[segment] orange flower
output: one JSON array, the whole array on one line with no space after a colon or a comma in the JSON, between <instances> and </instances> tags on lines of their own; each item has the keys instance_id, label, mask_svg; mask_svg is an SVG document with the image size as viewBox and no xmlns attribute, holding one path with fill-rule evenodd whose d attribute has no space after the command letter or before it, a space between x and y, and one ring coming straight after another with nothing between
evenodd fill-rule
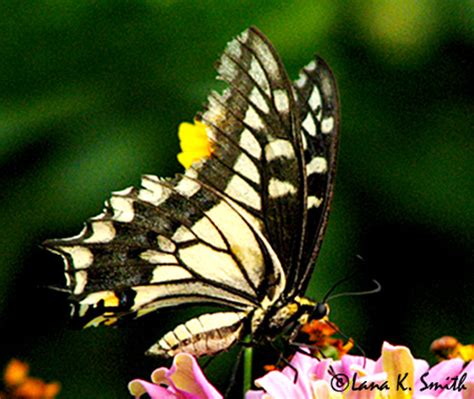
<instances>
[{"instance_id":1,"label":"orange flower","mask_svg":"<svg viewBox=\"0 0 474 399\"><path fill-rule=\"evenodd\" d=\"M8 364L5 369L3 378L5 387L5 392L0 392L0 398L6 397L13 399L52 399L56 397L60 390L60 384L56 382L46 383L42 379L34 378L29 376L29 365L16 359L12 359Z\"/></svg>"},{"instance_id":2,"label":"orange flower","mask_svg":"<svg viewBox=\"0 0 474 399\"><path fill-rule=\"evenodd\" d=\"M338 332L333 323L328 323L325 318L320 320L313 320L302 327L300 332L307 334L310 345L315 347L314 353L317 355L320 352L329 357L339 359L353 348L353 342L350 338L346 343L341 339L331 337Z\"/></svg>"}]
</instances>

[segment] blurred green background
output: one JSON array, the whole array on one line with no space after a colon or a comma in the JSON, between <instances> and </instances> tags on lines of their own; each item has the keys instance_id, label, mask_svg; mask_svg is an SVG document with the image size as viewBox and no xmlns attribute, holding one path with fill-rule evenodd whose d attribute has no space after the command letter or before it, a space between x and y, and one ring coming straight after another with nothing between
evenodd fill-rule
<instances>
[{"instance_id":1,"label":"blurred green background","mask_svg":"<svg viewBox=\"0 0 474 399\"><path fill-rule=\"evenodd\" d=\"M157 364L142 354L166 329L183 320L183 314L165 311L121 329L70 330L65 296L37 287L62 282L62 260L40 250L37 245L47 238L77 235L85 219L100 212L110 192L137 183L145 172L169 177L182 169L175 159L178 149L177 126L183 120L191 121L211 89L219 87L212 66L228 41L250 25L256 25L271 39L293 79L316 51L330 64L338 80L342 104L342 137L335 200L329 228L308 295L320 299L333 283L357 268L380 280L384 290L377 296L336 299L332 304L332 319L373 357L378 357L383 340L408 345L416 356L431 359L428 348L433 339L450 333L465 343L474 342L472 238L474 233L473 128L473 67L469 59L474 47L474 8L471 1L396 0L350 1L177 1L73 1L67 0L23 1L3 0L0 4L0 244L0 369L13 356L29 361L34 375L62 382L62 398L104 398L127 397L126 384L133 377L147 377ZM210 379L219 379L223 361L232 361L233 353L216 361L209 369ZM365 289L371 284L365 277L348 283L343 290ZM356 260L356 254L365 258L363 264Z\"/></svg>"}]
</instances>

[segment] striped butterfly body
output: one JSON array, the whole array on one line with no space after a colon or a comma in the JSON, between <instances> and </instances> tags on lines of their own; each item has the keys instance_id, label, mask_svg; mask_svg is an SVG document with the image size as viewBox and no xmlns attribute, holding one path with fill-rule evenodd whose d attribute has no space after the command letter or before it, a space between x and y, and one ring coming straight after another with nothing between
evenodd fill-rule
<instances>
[{"instance_id":1,"label":"striped butterfly body","mask_svg":"<svg viewBox=\"0 0 474 399\"><path fill-rule=\"evenodd\" d=\"M149 354L167 357L186 351L197 356L215 354L228 348L250 334L253 342L264 342L285 331L292 331L309 319L323 317L328 308L301 296L307 286L325 231L333 189L338 138L339 108L335 79L325 62L318 57L303 68L297 81L290 81L279 57L266 37L253 26L228 44L218 64L218 75L229 85L222 94L211 93L206 111L197 117L211 147L208 156L194 162L183 174L169 180L150 175L143 176L140 188L129 188L112 194L102 214L90 219L81 233L73 238L46 241L46 247L64 258L67 288L73 305L73 316L84 326L113 325L163 308L196 303L222 304L225 310L196 317L168 332L149 349Z\"/></svg>"}]
</instances>

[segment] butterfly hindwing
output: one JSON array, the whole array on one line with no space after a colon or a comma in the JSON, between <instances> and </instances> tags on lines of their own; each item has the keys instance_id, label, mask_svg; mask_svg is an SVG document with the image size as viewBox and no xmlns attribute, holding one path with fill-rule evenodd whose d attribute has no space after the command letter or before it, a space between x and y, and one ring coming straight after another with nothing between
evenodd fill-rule
<instances>
[{"instance_id":1,"label":"butterfly hindwing","mask_svg":"<svg viewBox=\"0 0 474 399\"><path fill-rule=\"evenodd\" d=\"M143 177L141 190L132 188L115 193L107 203L103 214L90 220L80 235L69 239L48 241L46 246L63 256L66 266L67 285L71 292L72 300L76 305L74 315L83 325L114 324L124 317L136 317L160 308L195 302L219 303L237 309L244 309L257 306L261 299L258 295L260 286L267 284L265 271L279 279L278 262L267 242L237 210L236 205L211 188L191 176L192 172L168 181L149 175ZM268 270L276 263L277 270Z\"/></svg>"},{"instance_id":2,"label":"butterfly hindwing","mask_svg":"<svg viewBox=\"0 0 474 399\"><path fill-rule=\"evenodd\" d=\"M299 78L294 84L298 107L300 111L302 145L304 150L305 170L307 185L307 197L306 201L307 211L306 229L304 238L303 257L299 266L295 268L295 283L292 288L296 292L304 292L318 254L326 227L333 193L338 143L339 125L339 102L336 81L329 67L320 57L316 56L306 67L301 70Z\"/></svg>"}]
</instances>

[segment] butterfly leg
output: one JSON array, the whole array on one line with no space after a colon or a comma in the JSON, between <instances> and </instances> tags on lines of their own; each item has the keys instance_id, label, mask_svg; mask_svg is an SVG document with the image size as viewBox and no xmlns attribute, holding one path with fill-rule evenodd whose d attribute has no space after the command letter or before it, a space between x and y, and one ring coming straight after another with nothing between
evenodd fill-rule
<instances>
[{"instance_id":1,"label":"butterfly leg","mask_svg":"<svg viewBox=\"0 0 474 399\"><path fill-rule=\"evenodd\" d=\"M267 339L267 344L279 354L279 358L277 362L278 363L282 362L283 364L293 370L295 374L293 383L296 383L298 378L298 371L286 358L283 354L281 350L276 346L274 344L271 340Z\"/></svg>"}]
</instances>

